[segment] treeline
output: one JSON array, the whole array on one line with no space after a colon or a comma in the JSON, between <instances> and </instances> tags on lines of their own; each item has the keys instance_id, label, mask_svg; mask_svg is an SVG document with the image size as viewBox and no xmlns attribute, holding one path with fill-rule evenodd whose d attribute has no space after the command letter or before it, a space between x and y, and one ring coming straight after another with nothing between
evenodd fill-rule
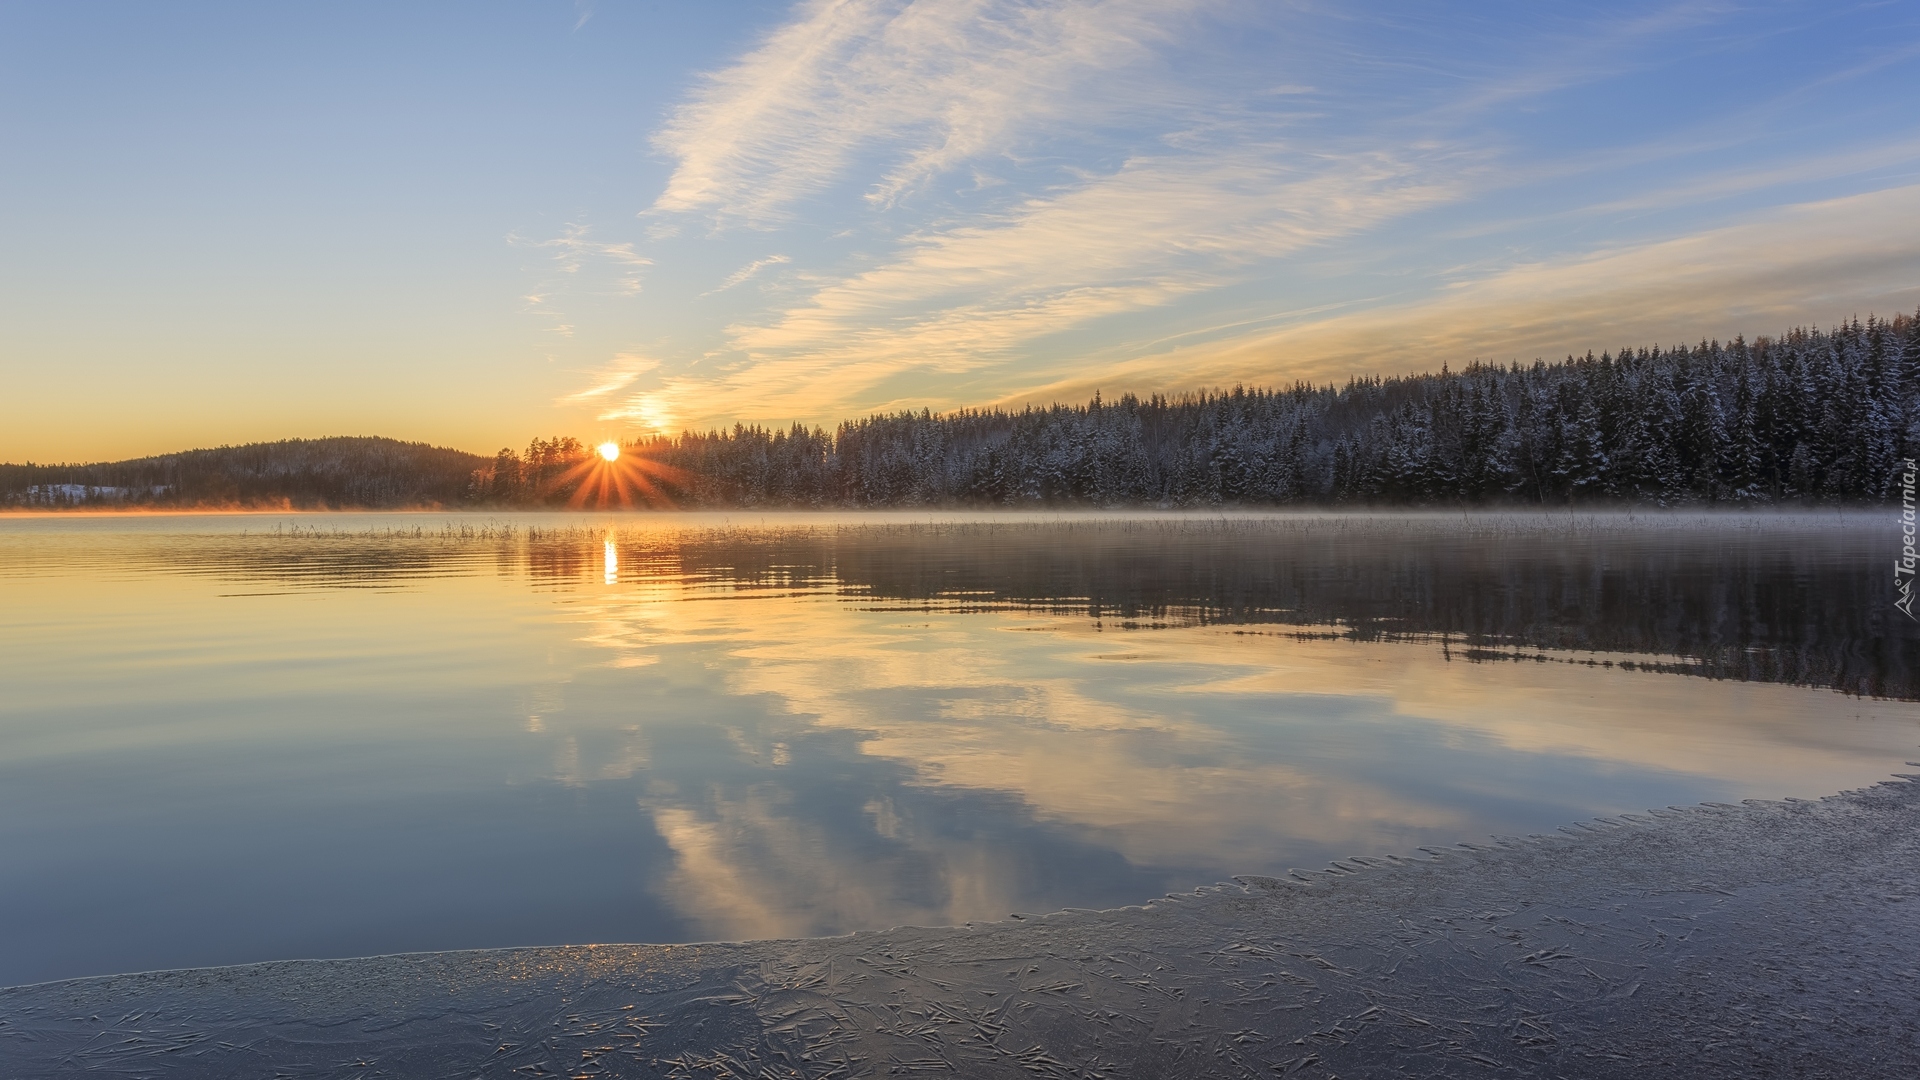
<instances>
[{"instance_id":1,"label":"treeline","mask_svg":"<svg viewBox=\"0 0 1920 1080\"><path fill-rule=\"evenodd\" d=\"M298 507L489 506L819 507L1012 506L1803 504L1859 503L1888 497L1900 459L1920 452L1920 319L1903 316L1748 341L1634 349L1529 365L1480 365L1428 375L1356 378L1346 385L1102 399L1078 406L878 415L825 428L747 426L639 440L610 466L575 438L535 439L524 453L505 448L491 458L387 439L295 440L84 466L0 465L0 501L17 504L289 505Z\"/></svg>"},{"instance_id":2,"label":"treeline","mask_svg":"<svg viewBox=\"0 0 1920 1080\"><path fill-rule=\"evenodd\" d=\"M1042 409L901 413L843 423L834 431L798 426L782 431L752 426L644 440L627 448L647 467L622 490L645 505L805 507L1072 505L1511 504L1519 505L1848 503L1886 498L1899 460L1920 447L1920 338L1915 319L1903 316L1756 340L1636 349L1529 365L1476 365L1455 373L1354 379L1344 387L1243 388L1173 397L1123 398ZM504 450L474 477L473 498L495 503L579 503L589 449L572 440L537 441L526 456Z\"/></svg>"},{"instance_id":3,"label":"treeline","mask_svg":"<svg viewBox=\"0 0 1920 1080\"><path fill-rule=\"evenodd\" d=\"M70 507L138 505L330 508L461 505L471 502L472 476L487 459L455 450L374 437L339 437L203 449L110 463L79 465L0 465L0 498L15 505Z\"/></svg>"}]
</instances>

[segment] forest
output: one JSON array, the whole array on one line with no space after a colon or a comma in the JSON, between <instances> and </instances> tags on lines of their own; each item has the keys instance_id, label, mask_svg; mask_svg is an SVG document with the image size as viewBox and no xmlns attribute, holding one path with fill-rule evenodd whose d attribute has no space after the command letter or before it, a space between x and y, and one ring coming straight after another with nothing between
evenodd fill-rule
<instances>
[{"instance_id":1,"label":"forest","mask_svg":"<svg viewBox=\"0 0 1920 1080\"><path fill-rule=\"evenodd\" d=\"M468 501L473 475L489 459L459 451L384 438L341 437L273 442L196 450L110 463L79 465L0 464L0 499L17 506L62 507L117 506L272 508L376 508L455 505Z\"/></svg>"},{"instance_id":2,"label":"forest","mask_svg":"<svg viewBox=\"0 0 1920 1080\"><path fill-rule=\"evenodd\" d=\"M843 422L836 428L751 426L639 439L610 465L572 436L533 440L525 451L503 449L491 458L387 439L297 440L80 466L0 465L0 499L14 505L284 505L298 507L875 507L1341 505L1468 506L1865 504L1887 498L1901 460L1920 451L1920 318L1905 315L1756 339L1647 348L1421 375L1356 377L1344 386L1214 390L1175 396L1123 396L1044 408L903 412Z\"/></svg>"},{"instance_id":3,"label":"forest","mask_svg":"<svg viewBox=\"0 0 1920 1080\"><path fill-rule=\"evenodd\" d=\"M1920 338L1915 318L1903 316L1767 338L1666 349L1643 348L1527 365L1484 365L1418 376L1356 378L1343 387L1241 388L1171 397L1121 397L1046 408L876 415L825 429L747 427L640 440L628 449L646 463L637 499L652 505L719 507L1351 505L1858 504L1886 498L1899 461L1920 447ZM524 455L505 449L474 477L473 498L507 505L578 500L577 465L589 450L570 440L537 440Z\"/></svg>"}]
</instances>

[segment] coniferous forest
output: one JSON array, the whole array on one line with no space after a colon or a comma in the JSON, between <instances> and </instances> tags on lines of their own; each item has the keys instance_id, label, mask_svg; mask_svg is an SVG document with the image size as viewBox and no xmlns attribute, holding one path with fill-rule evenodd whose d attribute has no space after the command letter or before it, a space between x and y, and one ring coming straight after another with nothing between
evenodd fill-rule
<instances>
[{"instance_id":1,"label":"coniferous forest","mask_svg":"<svg viewBox=\"0 0 1920 1080\"><path fill-rule=\"evenodd\" d=\"M1382 505L1753 504L1854 503L1883 499L1895 479L1894 464L1920 446L1920 333L1911 317L1756 340L1638 349L1529 365L1484 366L1420 376L1355 379L1346 386L1227 391L1142 399L1127 396L1043 409L878 415L824 429L750 427L642 441L633 450L665 468L649 477L662 497L691 506L1126 505ZM585 447L538 440L524 456L506 450L476 476L475 497L506 502L563 500L576 494L553 486Z\"/></svg>"},{"instance_id":2,"label":"coniferous forest","mask_svg":"<svg viewBox=\"0 0 1920 1080\"><path fill-rule=\"evenodd\" d=\"M491 459L392 440L299 440L88 466L0 466L0 497L11 503L284 504L298 506L552 506L609 504L693 507L1468 505L1785 505L1866 503L1887 498L1900 460L1920 450L1920 321L1904 316L1766 338L1672 348L1629 348L1550 363L1475 366L1421 376L1356 378L1343 387L1246 388L1142 399L1130 395L1046 408L881 414L825 428L750 426L645 439L628 446L617 491L595 474L591 447L569 436L534 440L525 452L503 449Z\"/></svg>"}]
</instances>

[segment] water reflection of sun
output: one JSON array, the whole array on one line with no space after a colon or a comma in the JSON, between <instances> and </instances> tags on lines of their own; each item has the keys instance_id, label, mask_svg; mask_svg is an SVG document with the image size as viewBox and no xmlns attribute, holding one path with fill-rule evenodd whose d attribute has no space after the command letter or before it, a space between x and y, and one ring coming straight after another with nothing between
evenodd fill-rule
<instances>
[{"instance_id":1,"label":"water reflection of sun","mask_svg":"<svg viewBox=\"0 0 1920 1080\"><path fill-rule=\"evenodd\" d=\"M596 508L671 507L674 501L658 482L683 483L688 475L684 471L627 451L619 442L609 440L596 446L594 452L559 477L559 485L578 483L567 504L570 509Z\"/></svg>"}]
</instances>

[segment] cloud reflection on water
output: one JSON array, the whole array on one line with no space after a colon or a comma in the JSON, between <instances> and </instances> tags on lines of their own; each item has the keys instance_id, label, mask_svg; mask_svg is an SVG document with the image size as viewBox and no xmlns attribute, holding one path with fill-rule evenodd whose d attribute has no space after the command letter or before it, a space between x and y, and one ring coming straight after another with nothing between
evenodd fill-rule
<instances>
[{"instance_id":1,"label":"cloud reflection on water","mask_svg":"<svg viewBox=\"0 0 1920 1080\"><path fill-rule=\"evenodd\" d=\"M1116 632L1078 616L878 601L843 580L739 580L679 568L573 604L589 643L629 667L659 649L716 677L726 696L760 702L761 729L726 731L737 761L755 770L752 783L654 789L641 800L678 859L665 891L677 908L718 936L791 936L900 922L947 923L998 917L1034 898L1023 861L953 831L926 827L903 804L978 796L1062 841L1120 855L1133 879L1186 885L1236 872L1275 872L1349 854L1386 853L1500 833L1543 831L1574 819L1678 801L1816 795L1876 778L1917 744L1911 707L1786 686L1712 681L1584 664L1582 654L1559 653L1551 663L1465 662L1441 644L1333 640L1214 624ZM892 793L864 799L865 831L819 828L794 780L778 774L775 745L801 760L861 758L892 765Z\"/></svg>"},{"instance_id":2,"label":"cloud reflection on water","mask_svg":"<svg viewBox=\"0 0 1920 1080\"><path fill-rule=\"evenodd\" d=\"M1420 526L1412 545L1399 525L987 520L946 526L672 530L663 516L568 531L542 516L488 539L400 531L268 537L67 522L38 542L9 525L0 664L0 814L13 868L0 883L0 916L44 939L0 966L0 980L283 956L577 941L789 936L1001 918L1009 912L1124 904L1238 873L1279 873L1327 859L1546 830L1583 817L1679 802L1820 794L1881 779L1920 745L1916 705L1789 684L1909 686L1914 643L1880 634L1863 604L1871 547L1845 526L1817 523L1683 535L1644 524L1567 536ZM251 919L220 900L242 886L264 897ZM157 898L140 910L100 906L131 889ZM1599 663L1652 660L1711 679ZM205 926L145 912L220 911ZM128 876L161 851L166 872Z\"/></svg>"}]
</instances>

